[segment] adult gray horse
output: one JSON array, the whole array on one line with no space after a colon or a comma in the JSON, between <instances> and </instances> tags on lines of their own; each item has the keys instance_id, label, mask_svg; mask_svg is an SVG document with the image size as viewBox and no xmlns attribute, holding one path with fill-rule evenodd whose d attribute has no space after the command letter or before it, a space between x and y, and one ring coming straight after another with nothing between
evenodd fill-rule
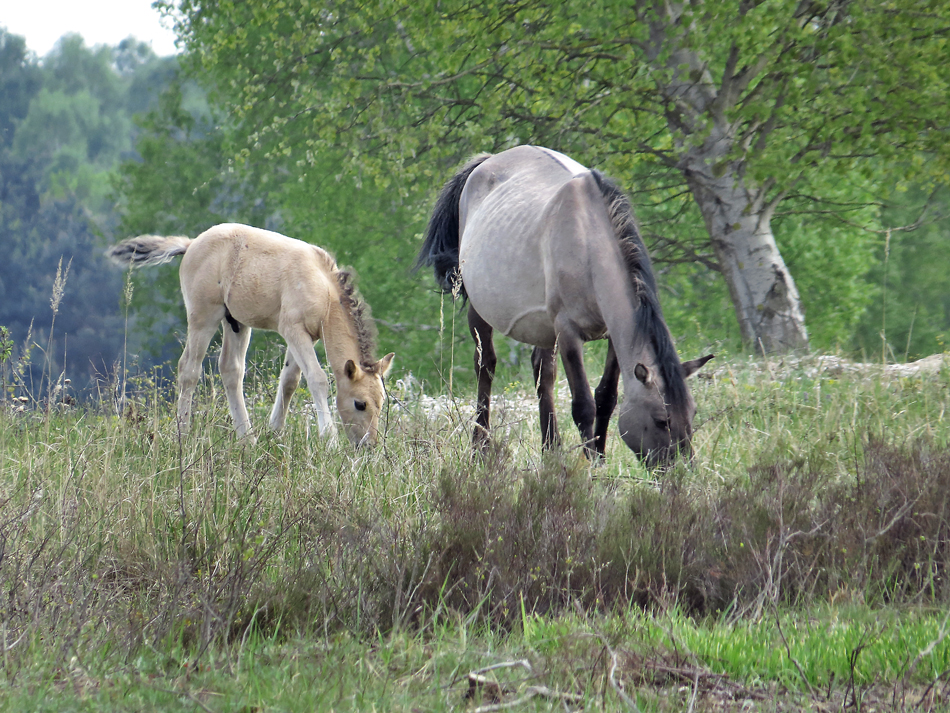
<instances>
[{"instance_id":1,"label":"adult gray horse","mask_svg":"<svg viewBox=\"0 0 950 713\"><path fill-rule=\"evenodd\" d=\"M447 182L437 201L416 266L432 266L440 289L467 297L469 327L476 344L475 360L478 388L474 443L483 448L489 436L490 394L496 359L491 336L496 329L515 340L535 346L532 357L545 448L560 444L554 409L553 389L556 372L556 354L559 350L572 393L572 415L589 458L604 455L609 420L617 403L618 381L623 377L624 397L619 416L620 437L650 467L671 462L678 452L689 453L695 404L685 381L713 356L680 363L662 314L651 264L626 196L604 176L555 151L535 146L520 146L494 155L476 155ZM608 338L605 372L593 396L583 365L583 343Z\"/></svg>"}]
</instances>

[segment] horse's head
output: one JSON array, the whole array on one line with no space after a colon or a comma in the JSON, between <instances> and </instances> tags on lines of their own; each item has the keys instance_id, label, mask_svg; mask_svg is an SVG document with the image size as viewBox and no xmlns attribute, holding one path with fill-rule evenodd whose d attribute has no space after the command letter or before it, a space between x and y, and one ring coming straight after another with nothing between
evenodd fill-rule
<instances>
[{"instance_id":1,"label":"horse's head","mask_svg":"<svg viewBox=\"0 0 950 713\"><path fill-rule=\"evenodd\" d=\"M385 398L383 379L390 369L395 354L390 353L372 365L362 365L350 360L346 362L342 379L338 379L337 390L337 407L349 440L357 447L375 445L378 437L378 425L379 417Z\"/></svg>"},{"instance_id":2,"label":"horse's head","mask_svg":"<svg viewBox=\"0 0 950 713\"><path fill-rule=\"evenodd\" d=\"M696 410L695 404L687 388L678 403L670 404L665 396L666 387L657 367L637 362L634 371L636 382L630 389L625 381L625 395L618 421L621 437L629 448L651 468L672 463L678 453L688 458L691 454L692 421ZM683 379L690 377L714 356L712 354L680 364Z\"/></svg>"}]
</instances>

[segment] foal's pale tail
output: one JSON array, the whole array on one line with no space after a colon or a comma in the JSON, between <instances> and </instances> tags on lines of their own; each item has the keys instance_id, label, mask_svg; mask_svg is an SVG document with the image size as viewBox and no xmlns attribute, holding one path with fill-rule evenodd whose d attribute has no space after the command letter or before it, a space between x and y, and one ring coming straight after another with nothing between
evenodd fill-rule
<instances>
[{"instance_id":1,"label":"foal's pale tail","mask_svg":"<svg viewBox=\"0 0 950 713\"><path fill-rule=\"evenodd\" d=\"M118 265L136 267L160 264L168 262L178 255L185 253L193 239L182 236L169 236L144 235L127 239L113 246L106 251L106 256Z\"/></svg>"}]
</instances>

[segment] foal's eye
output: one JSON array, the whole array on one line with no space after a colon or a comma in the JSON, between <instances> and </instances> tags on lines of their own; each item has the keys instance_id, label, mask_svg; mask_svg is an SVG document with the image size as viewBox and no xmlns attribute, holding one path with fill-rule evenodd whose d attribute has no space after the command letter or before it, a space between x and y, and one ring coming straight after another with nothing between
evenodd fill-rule
<instances>
[{"instance_id":1,"label":"foal's eye","mask_svg":"<svg viewBox=\"0 0 950 713\"><path fill-rule=\"evenodd\" d=\"M355 400L354 405L357 411L365 411L367 406L366 401Z\"/></svg>"},{"instance_id":2,"label":"foal's eye","mask_svg":"<svg viewBox=\"0 0 950 713\"><path fill-rule=\"evenodd\" d=\"M668 420L662 419L654 419L655 426L661 430L668 430L669 424Z\"/></svg>"}]
</instances>

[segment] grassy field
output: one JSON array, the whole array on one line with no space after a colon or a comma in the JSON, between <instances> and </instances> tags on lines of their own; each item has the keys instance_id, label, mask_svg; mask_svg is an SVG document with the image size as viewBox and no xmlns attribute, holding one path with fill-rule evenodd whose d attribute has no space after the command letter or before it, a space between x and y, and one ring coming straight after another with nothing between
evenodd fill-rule
<instances>
[{"instance_id":1,"label":"grassy field","mask_svg":"<svg viewBox=\"0 0 950 713\"><path fill-rule=\"evenodd\" d=\"M179 440L168 395L140 382L120 411L111 402L83 407L4 400L0 416L0 709L42 711L582 710L950 710L950 589L946 580L950 553L950 369L906 375L874 367L853 371L835 360L811 357L793 362L734 359L691 382L699 406L694 461L662 473L645 471L613 433L606 463L592 467L580 456L561 384L563 453L541 454L534 401L512 386L495 406L495 449L474 461L469 448L471 398L430 399L402 383L393 385L384 444L370 453L320 442L301 397L283 434L260 431L257 443L235 442L217 377L203 380L192 437ZM249 390L254 424L265 424L273 380L252 375Z\"/></svg>"}]
</instances>

